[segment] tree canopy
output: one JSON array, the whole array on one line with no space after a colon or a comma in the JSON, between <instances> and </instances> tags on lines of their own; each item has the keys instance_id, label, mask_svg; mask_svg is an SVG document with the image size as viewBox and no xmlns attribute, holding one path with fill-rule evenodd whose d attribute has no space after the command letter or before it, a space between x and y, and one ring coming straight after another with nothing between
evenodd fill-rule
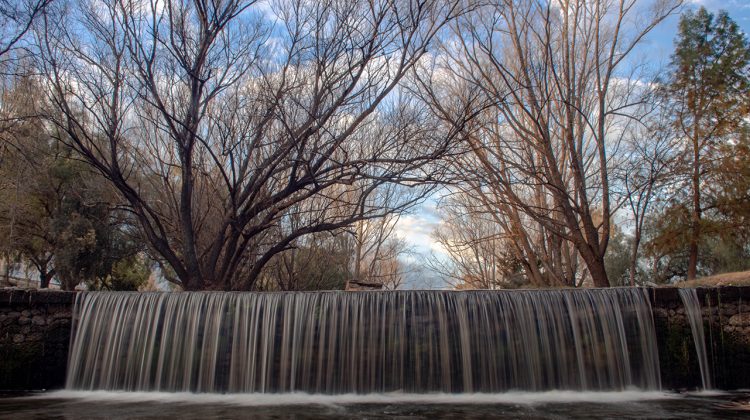
<instances>
[{"instance_id":1,"label":"tree canopy","mask_svg":"<svg viewBox=\"0 0 750 420\"><path fill-rule=\"evenodd\" d=\"M571 0L564 2L533 0L312 2L304 0L49 1L0 2L0 90L0 231L7 239L0 250L8 279L16 266L34 270L44 288L52 282L70 290L81 282L94 289L139 289L163 280L183 290L306 290L344 287L349 280L398 288L421 261L459 288L606 286L670 281L750 267L750 126L750 44L730 14L683 5L680 0ZM437 255L423 259L413 253L399 225L425 201L435 203L440 221L432 234ZM674 52L667 68L652 67L637 54L654 29L682 10Z\"/></svg>"}]
</instances>

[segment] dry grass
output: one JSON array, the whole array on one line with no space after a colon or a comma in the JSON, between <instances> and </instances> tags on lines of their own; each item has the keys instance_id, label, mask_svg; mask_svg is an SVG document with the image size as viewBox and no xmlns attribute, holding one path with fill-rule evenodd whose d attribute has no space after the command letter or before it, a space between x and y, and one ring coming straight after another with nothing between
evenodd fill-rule
<instances>
[{"instance_id":1,"label":"dry grass","mask_svg":"<svg viewBox=\"0 0 750 420\"><path fill-rule=\"evenodd\" d=\"M707 277L699 278L695 280L679 282L673 285L679 287L693 287L716 286L750 286L750 271L744 271L742 272L735 272L719 274Z\"/></svg>"}]
</instances>

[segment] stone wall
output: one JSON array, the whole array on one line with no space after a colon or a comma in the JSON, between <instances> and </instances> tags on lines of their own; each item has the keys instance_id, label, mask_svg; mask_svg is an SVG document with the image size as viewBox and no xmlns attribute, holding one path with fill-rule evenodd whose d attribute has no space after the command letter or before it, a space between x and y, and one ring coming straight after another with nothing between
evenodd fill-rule
<instances>
[{"instance_id":1,"label":"stone wall","mask_svg":"<svg viewBox=\"0 0 750 420\"><path fill-rule=\"evenodd\" d=\"M735 287L727 286L716 288L698 288L697 292L701 306L703 318L707 355L714 387L720 389L750 388L750 287ZM651 291L655 325L657 332L662 381L664 389L692 389L701 387L700 370L690 325L677 288L658 288Z\"/></svg>"},{"instance_id":2,"label":"stone wall","mask_svg":"<svg viewBox=\"0 0 750 420\"><path fill-rule=\"evenodd\" d=\"M0 294L0 390L30 390L62 388L64 386L71 324L71 309L75 296L75 292L41 291L31 291L15 289L1 289Z\"/></svg>"}]
</instances>

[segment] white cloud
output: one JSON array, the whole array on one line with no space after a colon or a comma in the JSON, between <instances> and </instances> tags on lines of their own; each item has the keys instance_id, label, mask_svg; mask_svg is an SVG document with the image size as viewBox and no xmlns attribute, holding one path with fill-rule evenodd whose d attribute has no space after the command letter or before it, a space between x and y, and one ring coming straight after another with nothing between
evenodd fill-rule
<instances>
[{"instance_id":1,"label":"white cloud","mask_svg":"<svg viewBox=\"0 0 750 420\"><path fill-rule=\"evenodd\" d=\"M437 222L421 214L407 215L401 217L398 222L395 229L395 233L399 238L403 239L411 246L415 248L417 252L422 252L431 250L433 246L433 241L431 234Z\"/></svg>"},{"instance_id":2,"label":"white cloud","mask_svg":"<svg viewBox=\"0 0 750 420\"><path fill-rule=\"evenodd\" d=\"M402 216L397 223L394 231L396 236L404 240L415 252L414 262L419 262L426 256L432 254L445 255L446 253L442 246L433 239L432 234L441 221L440 217L436 209L436 203L434 199L429 199L412 213Z\"/></svg>"},{"instance_id":3,"label":"white cloud","mask_svg":"<svg viewBox=\"0 0 750 420\"><path fill-rule=\"evenodd\" d=\"M717 10L720 9L727 10L732 16L732 11L739 9L746 9L750 8L750 3L746 0L687 0L686 4L690 5L699 6L703 6L709 9Z\"/></svg>"}]
</instances>

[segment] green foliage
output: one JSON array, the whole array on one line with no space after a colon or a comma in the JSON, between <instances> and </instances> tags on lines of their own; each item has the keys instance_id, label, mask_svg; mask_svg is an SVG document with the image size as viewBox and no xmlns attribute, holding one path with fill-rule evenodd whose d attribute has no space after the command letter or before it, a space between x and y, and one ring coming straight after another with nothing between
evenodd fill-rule
<instances>
[{"instance_id":1,"label":"green foliage","mask_svg":"<svg viewBox=\"0 0 750 420\"><path fill-rule=\"evenodd\" d=\"M309 264L305 270L298 271L297 276L297 281L300 285L299 290L340 290L344 288L349 277L348 265L344 262L348 259L348 255L343 255L340 253L330 253L323 249L308 249L302 251L308 255L309 260L318 262L313 264Z\"/></svg>"},{"instance_id":2,"label":"green foliage","mask_svg":"<svg viewBox=\"0 0 750 420\"><path fill-rule=\"evenodd\" d=\"M89 289L100 290L137 291L145 285L151 272L151 266L148 259L142 255L133 255L115 261L110 270L102 276L97 278L93 281L88 282Z\"/></svg>"},{"instance_id":3,"label":"green foliage","mask_svg":"<svg viewBox=\"0 0 750 420\"><path fill-rule=\"evenodd\" d=\"M653 281L668 282L687 277L716 274L746 268L748 238L746 224L750 192L750 155L747 137L747 117L750 110L750 46L744 34L724 11L714 15L703 8L695 12L689 11L682 16L668 83L664 92L680 146L675 160L671 196L650 216L644 237L646 253Z\"/></svg>"},{"instance_id":4,"label":"green foliage","mask_svg":"<svg viewBox=\"0 0 750 420\"><path fill-rule=\"evenodd\" d=\"M717 174L713 188L715 192L715 202L716 212L720 215L724 231L745 243L750 243L750 134L746 128L738 139L721 147L720 160L716 163Z\"/></svg>"},{"instance_id":5,"label":"green foliage","mask_svg":"<svg viewBox=\"0 0 750 420\"><path fill-rule=\"evenodd\" d=\"M120 290L116 285L123 284L127 291L133 289L129 284L135 279L125 279L125 282L109 281L110 277L117 278L117 274L124 274L131 266L137 274L138 270L135 255L140 248L128 239L106 203L84 203L76 199L62 201L62 213L67 216L54 218L53 224L55 243L55 264L59 278L68 288L83 280L88 284L105 284L104 288ZM147 279L147 273L142 279L135 282L136 286Z\"/></svg>"},{"instance_id":6,"label":"green foliage","mask_svg":"<svg viewBox=\"0 0 750 420\"><path fill-rule=\"evenodd\" d=\"M643 234L645 243L644 254L647 264L647 277L649 281L660 284L672 282L679 279L684 279L687 274L687 264L688 260L686 244L688 240L689 222L687 208L674 204L664 209L653 213L646 221Z\"/></svg>"},{"instance_id":7,"label":"green foliage","mask_svg":"<svg viewBox=\"0 0 750 420\"><path fill-rule=\"evenodd\" d=\"M350 254L344 240L339 237L331 238L320 238L327 235L314 236L305 243L298 243L296 247L278 255L274 259L265 269L263 279L259 288L267 290L340 290L345 288L346 281L352 277L350 270Z\"/></svg>"},{"instance_id":8,"label":"green foliage","mask_svg":"<svg viewBox=\"0 0 750 420\"><path fill-rule=\"evenodd\" d=\"M730 236L722 236L708 239L706 246L706 254L704 258L704 264L711 274L717 274L729 272L744 271L750 269L750 254L746 242L742 241L738 241L736 237Z\"/></svg>"},{"instance_id":9,"label":"green foliage","mask_svg":"<svg viewBox=\"0 0 750 420\"><path fill-rule=\"evenodd\" d=\"M142 251L141 242L132 237L129 221L125 214L115 210L117 198L106 180L76 159L72 158L74 152L56 140L39 118L29 117L20 119L16 125L6 132L5 144L9 146L3 155L3 163L0 167L0 231L7 240L4 244L5 255L14 255L37 269L44 283L56 277L63 289L72 289L82 281L90 285L105 282L108 288L120 288L133 289L133 284L141 284L142 273L135 256ZM17 82L16 93L9 98L15 100L40 96L39 87L29 80L23 79ZM17 110L17 114L32 115L38 104L32 100L31 104L22 103L24 110ZM139 275L122 275L132 269Z\"/></svg>"},{"instance_id":10,"label":"green foliage","mask_svg":"<svg viewBox=\"0 0 750 420\"><path fill-rule=\"evenodd\" d=\"M668 90L677 114L676 125L689 137L697 136L703 139L718 138L728 133L736 133L748 111L750 100L747 95L750 91L749 67L750 61L750 51L746 38L736 23L730 19L727 13L722 11L715 16L702 7L696 12L688 11L681 17L675 53L672 58L672 69Z\"/></svg>"},{"instance_id":11,"label":"green foliage","mask_svg":"<svg viewBox=\"0 0 750 420\"><path fill-rule=\"evenodd\" d=\"M647 279L657 283L669 283L684 279L688 269L688 254L685 246L689 233L689 223L688 212L685 206L674 204L650 216L645 227L644 234L646 245L644 250L648 268ZM699 246L701 258L697 268L699 276L705 276L736 271L750 270L750 250L744 229L729 229L726 224L727 220L716 213L715 217L705 218L701 221L703 234Z\"/></svg>"},{"instance_id":12,"label":"green foliage","mask_svg":"<svg viewBox=\"0 0 750 420\"><path fill-rule=\"evenodd\" d=\"M632 241L631 238L623 233L619 226L612 224L612 230L606 254L604 260L608 278L612 286L618 286L627 285L629 281L629 270Z\"/></svg>"}]
</instances>

